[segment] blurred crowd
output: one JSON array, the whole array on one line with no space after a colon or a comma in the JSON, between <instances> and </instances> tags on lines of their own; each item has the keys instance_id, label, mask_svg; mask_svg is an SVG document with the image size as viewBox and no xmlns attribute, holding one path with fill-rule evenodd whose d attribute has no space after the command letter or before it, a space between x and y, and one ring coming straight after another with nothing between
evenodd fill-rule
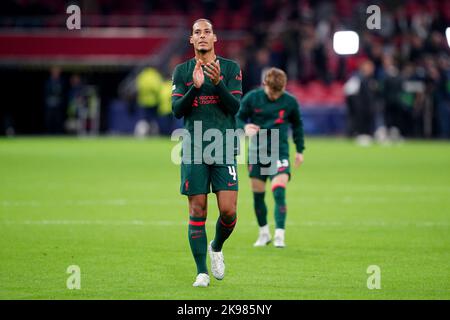
<instances>
[{"instance_id":1,"label":"blurred crowd","mask_svg":"<svg viewBox=\"0 0 450 320\"><path fill-rule=\"evenodd\" d=\"M72 133L80 135L98 135L100 128L100 99L96 87L86 83L79 74L75 73L70 75L68 85L62 75L61 67L54 66L50 69L49 76L44 87L44 107L45 129L47 134L53 134Z\"/></svg>"},{"instance_id":2,"label":"blurred crowd","mask_svg":"<svg viewBox=\"0 0 450 320\"><path fill-rule=\"evenodd\" d=\"M420 1L283 1L283 6L267 6L262 9L242 48L230 48L229 56L239 60L244 69L244 91L261 84L261 71L270 66L276 66L287 71L290 81L298 81L301 85L314 81L319 81L326 85L336 81L345 83L346 104L348 113L348 136L359 136L364 141L370 141L372 136L382 140L390 138L397 139L402 136L415 137L433 137L450 138L450 78L449 45L445 36L445 30L450 24L450 2L425 0ZM355 56L339 56L334 53L332 42L334 32L341 30L355 30L360 36L360 50ZM367 30L366 19L370 16L365 11L370 4L379 4L381 11L381 30Z\"/></svg>"},{"instance_id":3,"label":"blurred crowd","mask_svg":"<svg viewBox=\"0 0 450 320\"><path fill-rule=\"evenodd\" d=\"M60 67L55 66L51 68L43 89L45 104L44 112L45 124L45 133L50 134L61 134L65 133L81 135L97 135L100 130L100 97L97 86L90 84L92 82L77 73L63 75ZM162 134L169 135L181 124L171 115L171 102L172 82L168 73L162 73L154 67L144 67L138 74L134 82L133 90L129 96L125 97L127 108L127 114L132 118L136 119L134 133L139 136ZM179 62L178 57L173 63Z\"/></svg>"},{"instance_id":4,"label":"blurred crowd","mask_svg":"<svg viewBox=\"0 0 450 320\"><path fill-rule=\"evenodd\" d=\"M244 93L260 85L262 74L267 67L274 66L286 70L289 80L303 86L314 81L326 86L337 82L344 84L348 122L347 134L369 142L373 137L381 139L408 137L431 137L450 138L450 72L449 47L444 32L450 24L450 2L434 0L404 0L382 1L344 0L329 1L321 0L255 0L245 1L231 0L223 1L203 0L190 2L178 0L170 1L155 0L149 1L134 1L97 0L93 1L78 1L89 14L112 15L158 14L162 16L179 14L186 18L187 28L196 17L203 16L211 19L219 36L226 31L234 31L240 34L240 41L228 43L221 48L220 55L237 60L243 69L243 87ZM169 115L167 101L161 91L168 90L171 64L184 59L186 54L176 52L168 66L159 66L159 70L144 70L136 80L135 106L141 110L141 118L150 124ZM22 12L54 14L66 6L67 1L27 0L8 0L2 3L2 9L7 15ZM354 30L360 35L360 48L358 54L350 56L340 56L334 53L332 41L334 32L340 30ZM370 15L365 11L369 5L378 5L381 10L381 29L369 31L365 22ZM49 92L57 92L58 85L49 81ZM48 121L60 115L49 113ZM168 128L174 126L168 119ZM186 49L192 54L191 48Z\"/></svg>"}]
</instances>

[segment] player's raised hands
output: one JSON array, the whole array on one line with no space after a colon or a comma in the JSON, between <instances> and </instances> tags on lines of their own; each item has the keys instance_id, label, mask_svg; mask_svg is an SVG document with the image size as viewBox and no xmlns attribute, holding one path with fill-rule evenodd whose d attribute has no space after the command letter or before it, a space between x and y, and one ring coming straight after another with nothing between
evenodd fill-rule
<instances>
[{"instance_id":1,"label":"player's raised hands","mask_svg":"<svg viewBox=\"0 0 450 320\"><path fill-rule=\"evenodd\" d=\"M202 65L202 61L199 59L196 64L194 68L193 75L192 74L194 86L197 88L199 88L203 85L204 81L204 74L201 65Z\"/></svg>"},{"instance_id":2,"label":"player's raised hands","mask_svg":"<svg viewBox=\"0 0 450 320\"><path fill-rule=\"evenodd\" d=\"M216 62L213 61L205 65L205 73L211 80L214 85L217 85L220 81L220 74L221 70L220 69L220 65L219 60L216 60Z\"/></svg>"}]
</instances>

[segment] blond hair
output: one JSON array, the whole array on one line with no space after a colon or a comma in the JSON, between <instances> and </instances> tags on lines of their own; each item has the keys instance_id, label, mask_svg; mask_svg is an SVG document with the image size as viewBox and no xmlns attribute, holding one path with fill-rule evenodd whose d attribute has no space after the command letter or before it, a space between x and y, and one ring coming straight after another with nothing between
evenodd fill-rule
<instances>
[{"instance_id":1,"label":"blond hair","mask_svg":"<svg viewBox=\"0 0 450 320\"><path fill-rule=\"evenodd\" d=\"M271 68L265 72L264 79L264 83L272 90L276 92L280 92L283 91L286 85L287 81L287 77L286 73L282 70L281 69L272 67L273 68Z\"/></svg>"}]
</instances>

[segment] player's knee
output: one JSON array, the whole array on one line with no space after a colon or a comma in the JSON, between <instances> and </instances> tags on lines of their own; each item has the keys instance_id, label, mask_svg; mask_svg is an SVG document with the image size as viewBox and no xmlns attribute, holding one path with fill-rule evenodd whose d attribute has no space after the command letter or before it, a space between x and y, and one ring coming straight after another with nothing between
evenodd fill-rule
<instances>
[{"instance_id":1,"label":"player's knee","mask_svg":"<svg viewBox=\"0 0 450 320\"><path fill-rule=\"evenodd\" d=\"M206 218L207 213L207 209L205 205L194 203L193 202L190 206L190 216L197 218Z\"/></svg>"},{"instance_id":2,"label":"player's knee","mask_svg":"<svg viewBox=\"0 0 450 320\"><path fill-rule=\"evenodd\" d=\"M231 219L235 217L236 215L236 206L232 205L228 205L230 206L227 206L220 208L220 212L221 216L225 219Z\"/></svg>"},{"instance_id":3,"label":"player's knee","mask_svg":"<svg viewBox=\"0 0 450 320\"><path fill-rule=\"evenodd\" d=\"M207 216L207 212L205 211L197 210L193 210L190 212L190 216L196 218L206 218Z\"/></svg>"},{"instance_id":4,"label":"player's knee","mask_svg":"<svg viewBox=\"0 0 450 320\"><path fill-rule=\"evenodd\" d=\"M285 186L283 185L278 185L274 187L273 186L272 190L274 198L276 202L283 202L285 199L285 193L286 195Z\"/></svg>"}]
</instances>

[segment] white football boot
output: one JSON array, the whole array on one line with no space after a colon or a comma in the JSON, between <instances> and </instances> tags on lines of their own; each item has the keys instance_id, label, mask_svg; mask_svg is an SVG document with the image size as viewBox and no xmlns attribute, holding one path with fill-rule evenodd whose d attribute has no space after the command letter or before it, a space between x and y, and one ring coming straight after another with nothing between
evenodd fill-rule
<instances>
[{"instance_id":1,"label":"white football boot","mask_svg":"<svg viewBox=\"0 0 450 320\"><path fill-rule=\"evenodd\" d=\"M199 273L196 278L195 282L193 284L194 287L206 287L208 286L210 282L210 278L208 274L204 273Z\"/></svg>"},{"instance_id":2,"label":"white football boot","mask_svg":"<svg viewBox=\"0 0 450 320\"><path fill-rule=\"evenodd\" d=\"M254 247L262 247L267 245L271 242L271 238L268 224L259 228L259 235L257 240L254 244Z\"/></svg>"},{"instance_id":3,"label":"white football boot","mask_svg":"<svg viewBox=\"0 0 450 320\"><path fill-rule=\"evenodd\" d=\"M225 268L224 260L224 256L222 251L218 252L213 251L211 244L212 244L212 240L208 247L208 252L210 257L211 263L211 271L213 275L217 280L221 280L224 278Z\"/></svg>"},{"instance_id":4,"label":"white football boot","mask_svg":"<svg viewBox=\"0 0 450 320\"><path fill-rule=\"evenodd\" d=\"M275 230L274 241L274 246L278 248L284 248L285 246L285 230L283 229L277 229Z\"/></svg>"}]
</instances>

